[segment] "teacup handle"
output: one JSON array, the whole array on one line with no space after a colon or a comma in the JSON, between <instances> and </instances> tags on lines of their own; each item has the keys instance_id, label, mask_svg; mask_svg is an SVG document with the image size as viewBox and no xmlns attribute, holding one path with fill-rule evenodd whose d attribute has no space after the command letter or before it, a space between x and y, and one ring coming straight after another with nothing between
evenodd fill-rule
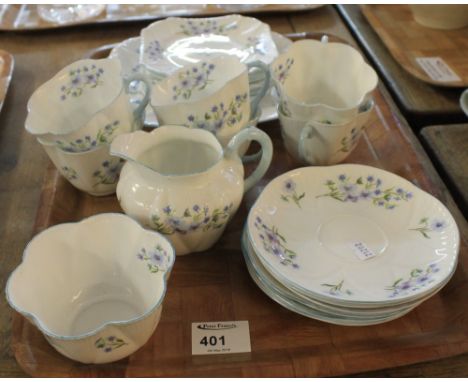
<instances>
[{"instance_id":1,"label":"teacup handle","mask_svg":"<svg viewBox=\"0 0 468 382\"><path fill-rule=\"evenodd\" d=\"M254 61L256 62L248 63L247 65L249 72L253 68L257 68L261 70L264 74L264 80L261 89L255 98L251 102L251 118L256 115L259 104L263 98L266 94L270 86L270 74L269 67L261 61Z\"/></svg>"},{"instance_id":2,"label":"teacup handle","mask_svg":"<svg viewBox=\"0 0 468 382\"><path fill-rule=\"evenodd\" d=\"M264 175L268 169L271 163L273 152L273 147L271 139L266 133L255 127L249 127L242 130L233 137L229 142L225 152L226 158L233 158L237 157L237 159L241 160L238 152L240 147L247 141L257 141L261 146L261 156L259 164L252 174L244 181L244 193L256 184Z\"/></svg>"},{"instance_id":3,"label":"teacup handle","mask_svg":"<svg viewBox=\"0 0 468 382\"><path fill-rule=\"evenodd\" d=\"M133 74L133 75L125 79L125 85L128 92L130 85L133 81L136 81L144 83L145 89L145 93L142 99L139 103L137 107L133 110L135 120L142 125L144 120L144 112L149 102L150 98L150 93L151 87L146 77L141 74Z\"/></svg>"},{"instance_id":4,"label":"teacup handle","mask_svg":"<svg viewBox=\"0 0 468 382\"><path fill-rule=\"evenodd\" d=\"M310 164L311 162L308 158L306 147L306 141L314 139L315 136L318 136L318 132L316 131L315 127L309 124L307 124L301 131L301 132L298 143L298 152L299 156L302 161Z\"/></svg>"}]
</instances>

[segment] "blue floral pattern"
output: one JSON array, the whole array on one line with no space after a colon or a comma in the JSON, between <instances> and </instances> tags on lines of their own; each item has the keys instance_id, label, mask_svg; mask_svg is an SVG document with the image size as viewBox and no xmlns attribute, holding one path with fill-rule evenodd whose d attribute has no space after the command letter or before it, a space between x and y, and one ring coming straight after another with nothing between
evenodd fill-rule
<instances>
[{"instance_id":1,"label":"blue floral pattern","mask_svg":"<svg viewBox=\"0 0 468 382\"><path fill-rule=\"evenodd\" d=\"M349 136L346 136L341 139L340 143L340 147L337 151L337 153L340 152L348 153L349 152L353 149L359 138L361 129L356 128L352 128ZM321 123L327 123L331 124L331 122L329 121L325 121Z\"/></svg>"},{"instance_id":2,"label":"blue floral pattern","mask_svg":"<svg viewBox=\"0 0 468 382\"><path fill-rule=\"evenodd\" d=\"M84 66L81 68L74 69L69 71L69 81L68 85L63 85L60 90L61 90L61 94L60 99L63 101L70 97L80 97L83 93L84 89L89 88L95 88L103 83L101 77L104 72L103 68L100 68L93 64L94 65L88 66Z\"/></svg>"},{"instance_id":3,"label":"blue floral pattern","mask_svg":"<svg viewBox=\"0 0 468 382\"><path fill-rule=\"evenodd\" d=\"M287 58L285 62L286 63L280 64L276 67L274 71L276 76L278 80L281 84L284 84L284 82L287 78L289 76L289 72L294 63L294 59L292 58Z\"/></svg>"},{"instance_id":4,"label":"blue floral pattern","mask_svg":"<svg viewBox=\"0 0 468 382\"><path fill-rule=\"evenodd\" d=\"M344 280L340 280L342 281L337 284L334 284L324 283L320 285L323 286L327 288L327 293L333 296L342 296L347 295L349 296L353 294L351 290L347 289L343 289Z\"/></svg>"},{"instance_id":5,"label":"blue floral pattern","mask_svg":"<svg viewBox=\"0 0 468 382\"><path fill-rule=\"evenodd\" d=\"M410 192L406 191L400 187L394 187L384 188L381 180L371 175L364 177L360 177L353 181L350 177L345 174L340 174L337 180L327 180L325 186L329 189L328 193L316 196L318 197L330 197L341 202L351 202L355 203L359 201L371 201L373 205L381 207L390 210L394 209L402 202L409 201L414 195Z\"/></svg>"},{"instance_id":6,"label":"blue floral pattern","mask_svg":"<svg viewBox=\"0 0 468 382\"><path fill-rule=\"evenodd\" d=\"M166 271L168 266L169 260L167 252L162 246L158 244L153 250L146 250L145 248L141 248L138 254L137 253L137 258L142 261L146 262L148 268L151 273L156 273L160 271Z\"/></svg>"},{"instance_id":7,"label":"blue floral pattern","mask_svg":"<svg viewBox=\"0 0 468 382\"><path fill-rule=\"evenodd\" d=\"M242 105L247 101L247 93L236 95L234 99L227 105L222 102L212 106L210 110L205 112L202 116L188 115L186 126L192 128L199 128L204 129L216 134L221 129L225 126L232 127L242 120L243 116L241 109Z\"/></svg>"},{"instance_id":8,"label":"blue floral pattern","mask_svg":"<svg viewBox=\"0 0 468 382\"><path fill-rule=\"evenodd\" d=\"M179 83L172 88L173 94L173 100L177 100L181 97L186 100L190 98L194 90L203 90L207 86L210 81L209 77L211 73L214 70L215 64L203 62L198 65L186 70L179 73Z\"/></svg>"},{"instance_id":9,"label":"blue floral pattern","mask_svg":"<svg viewBox=\"0 0 468 382\"><path fill-rule=\"evenodd\" d=\"M181 216L176 214L176 211L169 205L164 208L161 215L153 214L151 218L151 227L162 234L169 235L177 233L182 234L186 234L202 230L204 232L222 228L227 222L233 211L233 203L231 203L221 208L215 208L211 213L207 206L202 207L197 204L194 205L190 208L186 208L184 212Z\"/></svg>"},{"instance_id":10,"label":"blue floral pattern","mask_svg":"<svg viewBox=\"0 0 468 382\"><path fill-rule=\"evenodd\" d=\"M155 40L149 42L145 49L145 52L150 61L154 62L160 60L163 56L163 52L164 50L159 41Z\"/></svg>"},{"instance_id":11,"label":"blue floral pattern","mask_svg":"<svg viewBox=\"0 0 468 382\"><path fill-rule=\"evenodd\" d=\"M433 219L430 222L428 217L423 217L419 222L419 226L415 228L411 228L408 230L415 231L416 231L422 234L426 239L430 239L432 237L427 233L432 232L442 232L447 227L447 223L445 220L439 219Z\"/></svg>"},{"instance_id":12,"label":"blue floral pattern","mask_svg":"<svg viewBox=\"0 0 468 382\"><path fill-rule=\"evenodd\" d=\"M189 19L184 22L181 26L181 32L185 35L189 36L193 36L205 34L214 34L223 35L230 31L238 28L238 24L234 23L219 24L218 20L210 19L198 19L200 20Z\"/></svg>"},{"instance_id":13,"label":"blue floral pattern","mask_svg":"<svg viewBox=\"0 0 468 382\"><path fill-rule=\"evenodd\" d=\"M258 232L258 236L262 242L264 250L269 253L277 257L282 265L289 266L298 270L299 266L295 261L297 255L293 250L286 248L287 242L285 237L281 235L276 227L272 226L271 228L267 226L259 216L257 216L254 225Z\"/></svg>"},{"instance_id":14,"label":"blue floral pattern","mask_svg":"<svg viewBox=\"0 0 468 382\"><path fill-rule=\"evenodd\" d=\"M291 179L287 179L283 184L283 189L284 193L280 195L281 200L287 202L291 201L295 203L300 209L301 207L300 202L305 196L305 192L303 192L299 194L296 189L296 183Z\"/></svg>"},{"instance_id":15,"label":"blue floral pattern","mask_svg":"<svg viewBox=\"0 0 468 382\"><path fill-rule=\"evenodd\" d=\"M121 158L114 158L111 160L107 160L101 163L101 168L93 173L93 177L96 181L93 187L95 187L101 184L110 185L117 183L119 178L120 172L125 160Z\"/></svg>"},{"instance_id":16,"label":"blue floral pattern","mask_svg":"<svg viewBox=\"0 0 468 382\"><path fill-rule=\"evenodd\" d=\"M101 337L97 340L95 342L95 347L107 353L126 345L128 345L125 341L115 336L110 336L106 337Z\"/></svg>"},{"instance_id":17,"label":"blue floral pattern","mask_svg":"<svg viewBox=\"0 0 468 382\"><path fill-rule=\"evenodd\" d=\"M79 179L78 178L78 176L77 171L72 168L68 166L64 166L61 168L62 172L62 173L66 179L70 181Z\"/></svg>"},{"instance_id":18,"label":"blue floral pattern","mask_svg":"<svg viewBox=\"0 0 468 382\"><path fill-rule=\"evenodd\" d=\"M435 281L434 274L440 271L440 269L437 264L430 264L425 270L417 268L412 270L408 279L405 280L402 278L397 279L392 285L385 289L392 292L389 297L394 297L405 296L411 292L416 291L434 282Z\"/></svg>"},{"instance_id":19,"label":"blue floral pattern","mask_svg":"<svg viewBox=\"0 0 468 382\"><path fill-rule=\"evenodd\" d=\"M115 130L119 127L120 122L116 119L115 121L98 130L96 137L92 137L89 135L87 135L83 138L76 139L75 141L65 142L60 140L56 140L57 146L64 151L72 153L76 153L85 152L93 149L99 145L107 143L111 143Z\"/></svg>"}]
</instances>

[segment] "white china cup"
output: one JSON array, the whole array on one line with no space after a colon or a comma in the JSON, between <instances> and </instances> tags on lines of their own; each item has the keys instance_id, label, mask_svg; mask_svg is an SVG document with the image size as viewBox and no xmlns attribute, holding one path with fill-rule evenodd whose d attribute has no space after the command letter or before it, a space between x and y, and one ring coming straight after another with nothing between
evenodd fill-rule
<instances>
[{"instance_id":1,"label":"white china cup","mask_svg":"<svg viewBox=\"0 0 468 382\"><path fill-rule=\"evenodd\" d=\"M69 223L53 226L35 236L24 250L23 261L12 273L7 283L6 294L9 304L40 330L51 345L64 356L83 363L103 363L112 362L128 356L146 343L159 323L169 275L175 259L174 251L169 241L156 232L144 229L132 219L122 214L108 213L90 217L78 223Z\"/></svg>"},{"instance_id":2,"label":"white china cup","mask_svg":"<svg viewBox=\"0 0 468 382\"><path fill-rule=\"evenodd\" d=\"M223 56L206 60L179 70L153 86L151 97L151 105L156 115L160 125L179 125L204 129L214 133L224 148L228 144L229 140L242 129L248 126L249 120L257 115L258 105L266 93L269 87L270 77L268 67L259 61L245 65L236 58ZM248 72L252 68L257 68L264 72L264 77L261 87L252 99L250 98Z\"/></svg>"},{"instance_id":3,"label":"white china cup","mask_svg":"<svg viewBox=\"0 0 468 382\"><path fill-rule=\"evenodd\" d=\"M111 156L109 152L109 144L100 145L85 152L67 152L61 149L57 145L44 143L38 137L38 142L41 143L44 149L59 172L63 176L76 188L89 194L95 196L103 196L115 193L120 172L125 161Z\"/></svg>"},{"instance_id":4,"label":"white china cup","mask_svg":"<svg viewBox=\"0 0 468 382\"><path fill-rule=\"evenodd\" d=\"M139 75L123 80L121 76L121 65L118 59L89 60L78 61L66 67L35 91L28 102L28 114L25 125L27 131L36 136L50 158L61 174L77 188L92 195L100 196L114 193L122 163L109 155L109 145L117 135L141 129L143 122L145 108L149 101L150 88L146 81ZM140 93L140 100L132 100L129 88L132 81L141 81L145 86L145 91Z\"/></svg>"},{"instance_id":5,"label":"white china cup","mask_svg":"<svg viewBox=\"0 0 468 382\"><path fill-rule=\"evenodd\" d=\"M68 152L85 152L101 144L109 144L116 135L136 130L142 127L144 110L149 100L149 86L143 76L137 74L131 78L123 80L121 74L121 65L119 59L105 59L97 60L87 59L74 62L60 71L51 79L39 87L33 94L28 102L28 114L25 124L26 130L40 139L43 143L54 144ZM146 84L146 91L142 99L132 104L128 88L132 81L141 81Z\"/></svg>"},{"instance_id":6,"label":"white china cup","mask_svg":"<svg viewBox=\"0 0 468 382\"><path fill-rule=\"evenodd\" d=\"M321 41L311 40L303 40L295 42L287 51L279 56L271 65L271 76L281 101L282 108L289 111L293 118L319 121L325 119L329 120L333 123L342 123L353 119L357 114L360 107L372 98L371 94L377 85L378 79L376 72L363 59L362 55L351 46L341 43L329 42L326 38Z\"/></svg>"},{"instance_id":7,"label":"white china cup","mask_svg":"<svg viewBox=\"0 0 468 382\"><path fill-rule=\"evenodd\" d=\"M357 145L363 130L368 122L374 107L374 101L371 99L352 121L339 124L334 124L312 121L303 121L291 118L285 115L281 107L277 108L280 121L283 141L288 152L298 163L313 165L330 165L339 163L348 157Z\"/></svg>"}]
</instances>

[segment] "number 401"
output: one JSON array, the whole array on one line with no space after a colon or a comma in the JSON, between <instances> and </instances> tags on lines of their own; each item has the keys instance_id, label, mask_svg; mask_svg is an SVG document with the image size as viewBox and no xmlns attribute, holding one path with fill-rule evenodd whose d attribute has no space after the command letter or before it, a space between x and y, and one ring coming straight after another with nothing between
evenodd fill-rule
<instances>
[{"instance_id":1,"label":"number 401","mask_svg":"<svg viewBox=\"0 0 468 382\"><path fill-rule=\"evenodd\" d=\"M215 346L218 344L218 340L219 340L224 347L225 344L225 337L223 336L221 336L218 338L215 336L211 336L209 337L205 336L201 339L200 343L201 345L208 346L208 345Z\"/></svg>"}]
</instances>

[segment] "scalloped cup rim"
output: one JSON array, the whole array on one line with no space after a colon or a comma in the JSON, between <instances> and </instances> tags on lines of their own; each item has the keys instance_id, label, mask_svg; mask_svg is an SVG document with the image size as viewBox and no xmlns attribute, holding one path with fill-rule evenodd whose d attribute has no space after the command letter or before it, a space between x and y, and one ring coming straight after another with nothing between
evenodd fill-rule
<instances>
[{"instance_id":1,"label":"scalloped cup rim","mask_svg":"<svg viewBox=\"0 0 468 382\"><path fill-rule=\"evenodd\" d=\"M229 79L224 82L218 82L217 86L209 94L205 94L190 100L177 101L167 100L163 102L157 101L160 92L164 93L165 91L170 90L172 81L181 73L187 70L187 68L191 68L197 66L199 63L182 68L179 69L163 79L152 87L150 104L154 107L165 107L186 106L190 106L209 99L237 80L241 76L248 71L247 65L241 62L234 57L226 56L220 56L205 60L206 63L214 63L218 65L223 63L223 61L230 61L230 64L238 67L239 71L232 74ZM160 91L163 87L164 91Z\"/></svg>"},{"instance_id":2,"label":"scalloped cup rim","mask_svg":"<svg viewBox=\"0 0 468 382\"><path fill-rule=\"evenodd\" d=\"M136 323L143 320L149 316L163 304L167 289L168 276L170 273L174 264L176 255L172 243L162 235L155 231L143 228L142 225L132 218L124 214L111 212L109 213L103 213L84 218L77 222L71 222L58 224L47 228L36 235L30 240L24 249L21 262L11 273L7 281L5 289L6 300L15 311L32 321L41 332L51 338L64 341L74 341L89 338L94 336L108 327L117 326L125 326ZM52 230L74 225L85 224L90 220L102 218L104 216L115 216L120 218L137 227L142 232L146 232L151 234L158 238L158 241L162 241L166 242L172 251L170 258L171 259L167 269L163 272L162 281L162 290L160 295L158 301L143 313L133 318L127 320L113 321L109 321L85 333L77 335L59 335L50 330L39 318L36 314L21 309L15 304L10 292L11 285L14 275L21 267L25 266L28 257L30 244L38 237L48 233Z\"/></svg>"},{"instance_id":3,"label":"scalloped cup rim","mask_svg":"<svg viewBox=\"0 0 468 382\"><path fill-rule=\"evenodd\" d=\"M334 129L343 127L348 126L354 122L359 115L371 113L375 106L375 102L372 98L366 105L366 109L359 112L355 116L354 120L341 122L337 123L330 123L330 124L317 121L312 119L306 120L296 118L285 115L282 109L280 104L278 104L277 109L278 116L280 116L286 120L293 122L299 123L301 122L305 124L309 122L309 121L315 125L326 128Z\"/></svg>"},{"instance_id":4,"label":"scalloped cup rim","mask_svg":"<svg viewBox=\"0 0 468 382\"><path fill-rule=\"evenodd\" d=\"M246 230L249 241L259 258L265 266L270 271L275 268L262 255L262 249L253 237L253 234L251 229L258 207L262 202L262 197L274 184L286 179L292 173L303 171L303 170L319 172L326 171L332 168L359 168L368 174L379 172L387 176L399 178L400 184L409 188L412 192L414 191L434 200L445 211L453 226L452 228L456 238L456 249L453 250L455 259L446 275L432 286L409 296L399 296L394 298L370 299L341 298L337 296L330 295L324 292L317 292L316 290L306 289L298 283L293 280L288 280L292 288L308 293L315 298L333 302L344 305L375 305L388 306L417 299L433 290L445 280L450 279L454 273L457 267L460 244L460 234L459 229L453 216L443 203L434 196L418 187L406 179L396 174L376 167L365 165L348 163L329 166L310 166L300 167L282 174L270 181L265 187L249 211L246 221ZM285 279L286 277L277 271L271 275L279 280L278 277Z\"/></svg>"},{"instance_id":5,"label":"scalloped cup rim","mask_svg":"<svg viewBox=\"0 0 468 382\"><path fill-rule=\"evenodd\" d=\"M319 102L315 103L311 103L303 102L291 96L286 94L287 99L300 106L308 108L318 108L320 107L327 108L334 111L343 112L352 110L359 107L365 100L376 88L378 84L378 76L375 70L365 61L363 56L354 48L351 45L339 42L328 42L324 43L317 40L301 40L294 43L285 53L281 54L271 63L270 70L272 79L281 89L283 86L277 79L274 73L273 67L281 58L285 57L293 50L294 46L298 46L305 45L306 47L309 45L316 45L326 44L329 46L342 46L348 48L351 53L357 58L366 70L373 78L373 83L362 95L356 105L348 107L336 107Z\"/></svg>"},{"instance_id":6,"label":"scalloped cup rim","mask_svg":"<svg viewBox=\"0 0 468 382\"><path fill-rule=\"evenodd\" d=\"M27 116L25 122L25 129L31 134L37 136L42 136L51 135L59 137L68 135L69 134L78 131L83 128L102 111L102 109L110 105L121 95L124 90L124 86L122 85L114 97L107 102L106 106L96 111L90 115L87 122L69 131L64 132L44 131L35 129L31 125L31 120L37 112L34 112L34 107L33 103L36 103L36 98L40 96L42 92L46 91L46 88L51 87L53 82L57 80L60 76L64 75L69 68L80 63L91 62L97 62L110 61L116 63L118 67L118 77L123 79L122 73L123 69L120 60L115 57L110 58L95 59L87 58L75 61L66 66L59 71L52 77L37 87L28 100L27 105Z\"/></svg>"}]
</instances>

